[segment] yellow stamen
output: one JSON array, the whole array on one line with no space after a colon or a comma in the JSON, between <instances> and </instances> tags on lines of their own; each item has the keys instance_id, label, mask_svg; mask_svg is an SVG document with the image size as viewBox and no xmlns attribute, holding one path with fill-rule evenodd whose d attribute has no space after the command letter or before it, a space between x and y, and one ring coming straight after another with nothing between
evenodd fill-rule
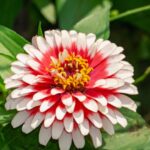
<instances>
[{"instance_id":1,"label":"yellow stamen","mask_svg":"<svg viewBox=\"0 0 150 150\"><path fill-rule=\"evenodd\" d=\"M94 69L90 67L89 68L88 62L87 60L78 55L73 54L71 55L70 55L66 58L65 59L63 63L62 63L58 60L57 59L57 63L53 61L52 62L50 65L50 68L46 68L46 70L50 72L54 78L54 83L55 81L56 85L60 86L64 89L66 90L83 89L83 88L85 85L90 79L89 73Z\"/></svg>"}]
</instances>

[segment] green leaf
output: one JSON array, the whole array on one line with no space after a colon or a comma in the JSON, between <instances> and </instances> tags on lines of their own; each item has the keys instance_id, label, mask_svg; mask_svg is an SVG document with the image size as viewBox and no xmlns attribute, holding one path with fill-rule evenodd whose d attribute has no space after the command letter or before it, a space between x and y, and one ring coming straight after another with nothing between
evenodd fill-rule
<instances>
[{"instance_id":1,"label":"green leaf","mask_svg":"<svg viewBox=\"0 0 150 150\"><path fill-rule=\"evenodd\" d=\"M15 60L17 54L25 51L23 49L22 47L27 43L29 42L27 41L22 37L15 32L5 27L0 25L0 61L1 59L0 68L0 75L3 79L7 77L8 75L9 77L10 71L10 65L13 60Z\"/></svg>"},{"instance_id":2,"label":"green leaf","mask_svg":"<svg viewBox=\"0 0 150 150\"><path fill-rule=\"evenodd\" d=\"M73 29L73 28L79 31L87 33L91 32L95 33L98 37L101 37L107 39L109 34L109 14L110 4L108 1L100 0L76 0L57 0L56 2L57 6L59 21L60 28L67 29Z\"/></svg>"},{"instance_id":3,"label":"green leaf","mask_svg":"<svg viewBox=\"0 0 150 150\"><path fill-rule=\"evenodd\" d=\"M102 149L100 147L99 150L129 150L149 150L150 146L150 130L147 128L145 127L143 128L133 132L129 131L131 132L121 133L117 133L113 136L108 136L104 138L105 145L104 145Z\"/></svg>"},{"instance_id":4,"label":"green leaf","mask_svg":"<svg viewBox=\"0 0 150 150\"><path fill-rule=\"evenodd\" d=\"M56 16L55 7L53 3L49 0L33 0L34 3L40 11L42 15L43 15L45 19L48 19L46 20L53 24L56 22Z\"/></svg>"},{"instance_id":5,"label":"green leaf","mask_svg":"<svg viewBox=\"0 0 150 150\"><path fill-rule=\"evenodd\" d=\"M43 36L42 25L41 21L40 23L39 21L38 28L38 34L39 36Z\"/></svg>"},{"instance_id":6,"label":"green leaf","mask_svg":"<svg viewBox=\"0 0 150 150\"><path fill-rule=\"evenodd\" d=\"M19 13L23 5L23 0L7 0L3 1L1 0L0 3L0 24L4 25L11 28L13 27L15 20Z\"/></svg>"}]
</instances>

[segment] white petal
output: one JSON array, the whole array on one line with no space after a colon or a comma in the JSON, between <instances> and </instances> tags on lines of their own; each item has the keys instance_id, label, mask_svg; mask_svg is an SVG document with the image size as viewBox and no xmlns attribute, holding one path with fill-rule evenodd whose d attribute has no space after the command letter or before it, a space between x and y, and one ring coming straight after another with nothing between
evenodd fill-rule
<instances>
[{"instance_id":1,"label":"white petal","mask_svg":"<svg viewBox=\"0 0 150 150\"><path fill-rule=\"evenodd\" d=\"M124 50L123 47L118 47L113 51L112 55L116 55L120 53Z\"/></svg>"},{"instance_id":2,"label":"white petal","mask_svg":"<svg viewBox=\"0 0 150 150\"><path fill-rule=\"evenodd\" d=\"M112 105L113 106L120 108L121 108L122 104L121 106L121 101L116 97L118 96L111 95L109 96L108 97L108 103Z\"/></svg>"},{"instance_id":3,"label":"white petal","mask_svg":"<svg viewBox=\"0 0 150 150\"><path fill-rule=\"evenodd\" d=\"M71 117L65 117L64 120L64 126L66 131L68 132L72 132L73 130L73 126L74 122L73 124L73 118Z\"/></svg>"},{"instance_id":4,"label":"white petal","mask_svg":"<svg viewBox=\"0 0 150 150\"><path fill-rule=\"evenodd\" d=\"M73 96L77 98L80 102L84 102L82 101L86 100L86 96L80 92L75 92L77 93L73 93Z\"/></svg>"},{"instance_id":5,"label":"white petal","mask_svg":"<svg viewBox=\"0 0 150 150\"><path fill-rule=\"evenodd\" d=\"M18 88L16 89L11 92L11 98L17 98L21 97L20 93L22 89L23 88Z\"/></svg>"},{"instance_id":6,"label":"white petal","mask_svg":"<svg viewBox=\"0 0 150 150\"><path fill-rule=\"evenodd\" d=\"M54 121L54 122L52 126L52 138L55 139L59 139L63 131L64 127L62 123L63 122L58 121L60 122L57 121Z\"/></svg>"},{"instance_id":7,"label":"white petal","mask_svg":"<svg viewBox=\"0 0 150 150\"><path fill-rule=\"evenodd\" d=\"M90 114L88 117L89 119L95 127L100 128L102 127L102 122L100 117L98 113L92 113L94 114Z\"/></svg>"},{"instance_id":8,"label":"white petal","mask_svg":"<svg viewBox=\"0 0 150 150\"><path fill-rule=\"evenodd\" d=\"M36 39L37 41L37 45L41 52L45 54L49 49L49 46L45 39L43 37L37 36Z\"/></svg>"},{"instance_id":9,"label":"white petal","mask_svg":"<svg viewBox=\"0 0 150 150\"><path fill-rule=\"evenodd\" d=\"M31 127L31 123L33 119L34 116L33 115L29 117L25 122L22 127L22 131L27 134L31 132L32 130L33 132L33 128Z\"/></svg>"},{"instance_id":10,"label":"white petal","mask_svg":"<svg viewBox=\"0 0 150 150\"><path fill-rule=\"evenodd\" d=\"M80 51L82 48L84 50L86 47L86 37L84 33L78 33L77 42L77 49Z\"/></svg>"},{"instance_id":11,"label":"white petal","mask_svg":"<svg viewBox=\"0 0 150 150\"><path fill-rule=\"evenodd\" d=\"M74 111L73 116L75 120L78 124L82 123L84 119L84 114L83 110L80 110L75 112Z\"/></svg>"},{"instance_id":12,"label":"white petal","mask_svg":"<svg viewBox=\"0 0 150 150\"><path fill-rule=\"evenodd\" d=\"M51 93L47 94L46 91L48 90L43 90L41 91L40 91L34 94L33 96L33 100L36 101L43 99L51 95L49 94Z\"/></svg>"},{"instance_id":13,"label":"white petal","mask_svg":"<svg viewBox=\"0 0 150 150\"><path fill-rule=\"evenodd\" d=\"M125 57L125 55L123 54L117 54L119 55L114 55L108 58L107 61L110 65L110 63L115 63L120 61L124 59Z\"/></svg>"},{"instance_id":14,"label":"white petal","mask_svg":"<svg viewBox=\"0 0 150 150\"><path fill-rule=\"evenodd\" d=\"M136 103L130 98L128 96L121 94L117 97L119 98L121 102L123 107L127 108L133 111L136 111L137 107Z\"/></svg>"},{"instance_id":15,"label":"white petal","mask_svg":"<svg viewBox=\"0 0 150 150\"><path fill-rule=\"evenodd\" d=\"M18 112L13 119L11 123L14 129L15 128L19 126L22 125L29 116L29 113L26 111L20 111L22 112Z\"/></svg>"},{"instance_id":16,"label":"white petal","mask_svg":"<svg viewBox=\"0 0 150 150\"><path fill-rule=\"evenodd\" d=\"M59 146L60 150L69 150L71 146L72 140L71 134L68 133L64 131L63 132L60 138L59 139Z\"/></svg>"},{"instance_id":17,"label":"white petal","mask_svg":"<svg viewBox=\"0 0 150 150\"><path fill-rule=\"evenodd\" d=\"M138 94L137 87L131 84L125 84L125 85L117 89L117 92L122 93L129 94L133 95Z\"/></svg>"},{"instance_id":18,"label":"white petal","mask_svg":"<svg viewBox=\"0 0 150 150\"><path fill-rule=\"evenodd\" d=\"M7 89L16 88L22 85L22 82L17 80L16 80L6 83L5 88Z\"/></svg>"},{"instance_id":19,"label":"white petal","mask_svg":"<svg viewBox=\"0 0 150 150\"><path fill-rule=\"evenodd\" d=\"M87 42L86 43L88 50L94 43L96 38L95 34L89 33L86 37Z\"/></svg>"},{"instance_id":20,"label":"white petal","mask_svg":"<svg viewBox=\"0 0 150 150\"><path fill-rule=\"evenodd\" d=\"M114 133L114 129L113 125L108 119L103 117L102 120L103 128L108 134L113 135Z\"/></svg>"},{"instance_id":21,"label":"white petal","mask_svg":"<svg viewBox=\"0 0 150 150\"><path fill-rule=\"evenodd\" d=\"M21 102L17 104L16 109L19 111L25 110L27 106L26 106L30 99L24 98L26 99L21 100Z\"/></svg>"},{"instance_id":22,"label":"white petal","mask_svg":"<svg viewBox=\"0 0 150 150\"><path fill-rule=\"evenodd\" d=\"M71 106L73 102L72 95L68 93L64 93L66 94L62 95L61 99L63 104L67 106Z\"/></svg>"},{"instance_id":23,"label":"white petal","mask_svg":"<svg viewBox=\"0 0 150 150\"><path fill-rule=\"evenodd\" d=\"M26 44L24 47L25 50L30 56L35 57L40 60L44 57L43 56L40 51L33 46L29 44Z\"/></svg>"},{"instance_id":24,"label":"white petal","mask_svg":"<svg viewBox=\"0 0 150 150\"><path fill-rule=\"evenodd\" d=\"M27 109L30 110L33 108L38 106L41 105L41 102L38 101L36 102L32 100L30 100L27 105Z\"/></svg>"},{"instance_id":25,"label":"white petal","mask_svg":"<svg viewBox=\"0 0 150 150\"><path fill-rule=\"evenodd\" d=\"M126 127L127 125L127 121L124 117L119 111L116 110L114 111L118 122L122 127Z\"/></svg>"},{"instance_id":26,"label":"white petal","mask_svg":"<svg viewBox=\"0 0 150 150\"><path fill-rule=\"evenodd\" d=\"M60 94L64 92L65 91L59 88L54 88L52 89L51 90L51 94L54 95Z\"/></svg>"},{"instance_id":27,"label":"white petal","mask_svg":"<svg viewBox=\"0 0 150 150\"><path fill-rule=\"evenodd\" d=\"M16 98L18 99L11 99L6 102L5 105L6 110L9 110L16 109L17 104L21 101L21 98Z\"/></svg>"},{"instance_id":28,"label":"white petal","mask_svg":"<svg viewBox=\"0 0 150 150\"><path fill-rule=\"evenodd\" d=\"M42 145L46 146L48 143L51 137L51 128L50 127L48 128L44 128L46 127L42 126L39 133L39 143Z\"/></svg>"},{"instance_id":29,"label":"white petal","mask_svg":"<svg viewBox=\"0 0 150 150\"><path fill-rule=\"evenodd\" d=\"M130 77L134 76L133 75L133 71L122 69L118 71L115 75L115 77L122 79Z\"/></svg>"},{"instance_id":30,"label":"white petal","mask_svg":"<svg viewBox=\"0 0 150 150\"><path fill-rule=\"evenodd\" d=\"M16 56L18 60L25 64L26 64L29 59L31 59L31 56L30 56L26 54L22 54L24 53L20 54L19 54Z\"/></svg>"},{"instance_id":31,"label":"white petal","mask_svg":"<svg viewBox=\"0 0 150 150\"><path fill-rule=\"evenodd\" d=\"M116 116L113 110L112 109L108 109L108 113L106 114L105 114L108 118L113 124L116 124L117 122Z\"/></svg>"},{"instance_id":32,"label":"white petal","mask_svg":"<svg viewBox=\"0 0 150 150\"><path fill-rule=\"evenodd\" d=\"M98 110L98 105L97 104L94 100L90 99L91 100L85 101L83 102L84 106L88 109L94 112L97 112Z\"/></svg>"},{"instance_id":33,"label":"white petal","mask_svg":"<svg viewBox=\"0 0 150 150\"><path fill-rule=\"evenodd\" d=\"M27 63L33 70L38 71L40 70L40 64L36 61L32 59L30 60L28 60Z\"/></svg>"},{"instance_id":34,"label":"white petal","mask_svg":"<svg viewBox=\"0 0 150 150\"><path fill-rule=\"evenodd\" d=\"M36 113L36 114L33 119L31 125L32 128L34 129L38 127L42 122L44 119L44 115L40 113Z\"/></svg>"},{"instance_id":35,"label":"white petal","mask_svg":"<svg viewBox=\"0 0 150 150\"><path fill-rule=\"evenodd\" d=\"M40 108L40 112L44 112L48 110L50 108L56 103L54 102L52 102L48 100L44 100L41 105Z\"/></svg>"},{"instance_id":36,"label":"white petal","mask_svg":"<svg viewBox=\"0 0 150 150\"><path fill-rule=\"evenodd\" d=\"M33 90L33 86L27 86L21 89L23 90L20 91L20 95L23 96L29 94L36 91L35 90L34 88Z\"/></svg>"},{"instance_id":37,"label":"white petal","mask_svg":"<svg viewBox=\"0 0 150 150\"><path fill-rule=\"evenodd\" d=\"M66 113L66 109L59 106L56 108L56 117L58 120L62 120L64 117Z\"/></svg>"},{"instance_id":38,"label":"white petal","mask_svg":"<svg viewBox=\"0 0 150 150\"><path fill-rule=\"evenodd\" d=\"M92 141L94 145L95 148L97 148L101 146L102 144L102 138L101 133L99 129L93 126L91 126L90 131L90 135L92 139Z\"/></svg>"},{"instance_id":39,"label":"white petal","mask_svg":"<svg viewBox=\"0 0 150 150\"><path fill-rule=\"evenodd\" d=\"M73 113L75 108L75 104L76 104L74 100L71 106L67 106L65 107L68 113Z\"/></svg>"},{"instance_id":40,"label":"white petal","mask_svg":"<svg viewBox=\"0 0 150 150\"><path fill-rule=\"evenodd\" d=\"M99 107L99 111L103 114L107 114L108 112L108 107L106 106L104 106L100 104L97 106Z\"/></svg>"},{"instance_id":41,"label":"white petal","mask_svg":"<svg viewBox=\"0 0 150 150\"><path fill-rule=\"evenodd\" d=\"M87 119L83 119L85 120L80 124L79 123L79 128L82 134L82 135L86 136L84 135L88 135L89 131L89 121Z\"/></svg>"},{"instance_id":42,"label":"white petal","mask_svg":"<svg viewBox=\"0 0 150 150\"><path fill-rule=\"evenodd\" d=\"M26 67L26 65L19 61L15 61L11 63L12 66L17 67L24 67L22 68Z\"/></svg>"},{"instance_id":43,"label":"white petal","mask_svg":"<svg viewBox=\"0 0 150 150\"><path fill-rule=\"evenodd\" d=\"M74 30L72 30L69 32L72 43L76 43L78 33L77 35L77 32Z\"/></svg>"},{"instance_id":44,"label":"white petal","mask_svg":"<svg viewBox=\"0 0 150 150\"><path fill-rule=\"evenodd\" d=\"M80 129L74 129L72 135L73 140L74 144L76 147L76 148L80 149L84 147L85 143L84 137L79 130Z\"/></svg>"},{"instance_id":45,"label":"white petal","mask_svg":"<svg viewBox=\"0 0 150 150\"><path fill-rule=\"evenodd\" d=\"M31 74L26 74L28 75L24 75L22 79L23 81L31 85L36 83L37 81L37 80L36 76Z\"/></svg>"},{"instance_id":46,"label":"white petal","mask_svg":"<svg viewBox=\"0 0 150 150\"><path fill-rule=\"evenodd\" d=\"M69 33L65 30L62 30L61 32L62 38L61 36L62 40L62 44L63 48L70 48L71 46L71 41Z\"/></svg>"},{"instance_id":47,"label":"white petal","mask_svg":"<svg viewBox=\"0 0 150 150\"><path fill-rule=\"evenodd\" d=\"M53 122L55 118L55 114L51 113L48 112L45 117L44 124L45 127L50 127Z\"/></svg>"},{"instance_id":48,"label":"white petal","mask_svg":"<svg viewBox=\"0 0 150 150\"><path fill-rule=\"evenodd\" d=\"M11 66L11 71L15 73L16 74L23 74L28 73L28 69L27 71L26 67L21 67L15 66Z\"/></svg>"},{"instance_id":49,"label":"white petal","mask_svg":"<svg viewBox=\"0 0 150 150\"><path fill-rule=\"evenodd\" d=\"M60 31L56 30L52 30L53 33L55 38L56 45L59 49L60 47L62 42L61 39L61 35Z\"/></svg>"},{"instance_id":50,"label":"white petal","mask_svg":"<svg viewBox=\"0 0 150 150\"><path fill-rule=\"evenodd\" d=\"M47 43L51 46L49 47L54 48L56 45L53 33L50 31L45 31L45 36Z\"/></svg>"},{"instance_id":51,"label":"white petal","mask_svg":"<svg viewBox=\"0 0 150 150\"><path fill-rule=\"evenodd\" d=\"M110 76L114 74L118 71L123 67L123 64L119 63L112 63L114 64L109 64L107 68L106 69L107 75Z\"/></svg>"}]
</instances>

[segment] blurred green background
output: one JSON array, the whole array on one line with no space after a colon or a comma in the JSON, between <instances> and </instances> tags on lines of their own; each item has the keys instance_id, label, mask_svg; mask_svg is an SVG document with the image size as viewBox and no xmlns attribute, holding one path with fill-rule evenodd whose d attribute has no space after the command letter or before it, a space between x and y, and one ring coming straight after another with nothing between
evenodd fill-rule
<instances>
[{"instance_id":1,"label":"blurred green background","mask_svg":"<svg viewBox=\"0 0 150 150\"><path fill-rule=\"evenodd\" d=\"M150 53L150 0L109 0L111 1L103 0L4 0L6 1L0 0L0 25L3 25L15 31L25 38L30 41L32 36L36 35L40 31L41 27L43 31L47 29L75 29L78 31L87 32L85 33L91 32L95 33L97 37L101 37L106 39L109 38L110 40L118 45L123 46L125 50L126 58L135 68L135 79L138 79L136 84L137 84L139 91L139 95L132 97L137 102L138 106L138 113L140 113L146 121L148 123L150 123L150 76L146 75L150 73ZM135 10L137 8L144 8L133 14L124 16L119 19L117 16L127 11L131 10ZM1 132L2 128L0 131L0 143L4 137L9 131L13 134L17 133L18 130L12 132L10 127L5 131ZM1 100L4 100L6 91L2 88L1 93ZM8 147L9 144L4 146L2 150L19 149L20 148L13 148ZM30 143L31 149L39 149L41 148L35 147ZM37 138L33 132L30 139ZM4 110L1 106L0 116ZM12 138L11 133L7 140ZM19 131L18 136L23 136ZM137 148L133 148L134 150L139 149ZM141 147L139 150L143 150ZM147 72L144 74L145 70ZM57 149L56 147L52 149ZM24 149L29 148L25 147ZM138 77L143 76L140 78Z\"/></svg>"}]
</instances>

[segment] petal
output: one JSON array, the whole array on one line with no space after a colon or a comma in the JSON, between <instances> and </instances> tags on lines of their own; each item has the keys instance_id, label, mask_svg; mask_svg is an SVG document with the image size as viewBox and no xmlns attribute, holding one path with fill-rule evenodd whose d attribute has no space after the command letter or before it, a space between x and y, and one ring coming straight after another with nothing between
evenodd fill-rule
<instances>
[{"instance_id":1,"label":"petal","mask_svg":"<svg viewBox=\"0 0 150 150\"><path fill-rule=\"evenodd\" d=\"M114 111L118 122L121 126L125 128L127 125L127 121L124 117L119 111L116 110Z\"/></svg>"},{"instance_id":2,"label":"petal","mask_svg":"<svg viewBox=\"0 0 150 150\"><path fill-rule=\"evenodd\" d=\"M68 133L64 130L60 138L59 139L59 146L60 150L69 150L71 146L72 140L71 134Z\"/></svg>"},{"instance_id":3,"label":"petal","mask_svg":"<svg viewBox=\"0 0 150 150\"><path fill-rule=\"evenodd\" d=\"M59 139L63 131L63 129L64 127L62 122L58 121L54 121L53 125L52 126L52 138L55 139Z\"/></svg>"},{"instance_id":4,"label":"petal","mask_svg":"<svg viewBox=\"0 0 150 150\"><path fill-rule=\"evenodd\" d=\"M18 112L13 119L11 123L14 129L15 128L19 126L22 125L29 116L29 113L26 111L20 111L22 112Z\"/></svg>"},{"instance_id":5,"label":"petal","mask_svg":"<svg viewBox=\"0 0 150 150\"><path fill-rule=\"evenodd\" d=\"M81 131L82 135L86 136L87 134L88 136L89 130L89 121L87 119L83 119L85 120L80 124L79 125L80 133Z\"/></svg>"},{"instance_id":6,"label":"petal","mask_svg":"<svg viewBox=\"0 0 150 150\"><path fill-rule=\"evenodd\" d=\"M97 148L102 145L102 138L101 133L99 129L93 126L91 126L90 131L90 135L91 137L95 148Z\"/></svg>"},{"instance_id":7,"label":"petal","mask_svg":"<svg viewBox=\"0 0 150 150\"><path fill-rule=\"evenodd\" d=\"M40 113L36 113L36 114L33 119L31 125L32 128L34 129L38 127L42 122L44 119L44 115Z\"/></svg>"},{"instance_id":8,"label":"petal","mask_svg":"<svg viewBox=\"0 0 150 150\"><path fill-rule=\"evenodd\" d=\"M55 114L53 113L48 112L48 114L47 112L45 117L44 124L45 127L50 127L53 122L55 118Z\"/></svg>"},{"instance_id":9,"label":"petal","mask_svg":"<svg viewBox=\"0 0 150 150\"><path fill-rule=\"evenodd\" d=\"M108 103L115 107L121 108L122 105L121 102L117 97L118 96L110 95L108 97Z\"/></svg>"},{"instance_id":10,"label":"petal","mask_svg":"<svg viewBox=\"0 0 150 150\"><path fill-rule=\"evenodd\" d=\"M100 128L102 127L102 122L100 117L98 113L92 113L94 114L89 114L88 119L89 117L89 119L95 127Z\"/></svg>"},{"instance_id":11,"label":"petal","mask_svg":"<svg viewBox=\"0 0 150 150\"><path fill-rule=\"evenodd\" d=\"M72 132L73 130L73 124L74 126L73 118L71 117L65 117L64 120L64 126L66 131L68 132Z\"/></svg>"},{"instance_id":12,"label":"petal","mask_svg":"<svg viewBox=\"0 0 150 150\"><path fill-rule=\"evenodd\" d=\"M94 100L90 99L83 102L83 103L85 107L89 110L94 111L92 112L97 112L98 110L98 106L96 102Z\"/></svg>"},{"instance_id":13,"label":"petal","mask_svg":"<svg viewBox=\"0 0 150 150\"><path fill-rule=\"evenodd\" d=\"M39 143L42 145L46 146L47 145L49 140L50 140L51 136L52 132L51 134L51 128L50 127L48 128L44 128L46 127L42 126L39 133Z\"/></svg>"},{"instance_id":14,"label":"petal","mask_svg":"<svg viewBox=\"0 0 150 150\"><path fill-rule=\"evenodd\" d=\"M80 149L84 147L85 143L84 137L81 133L78 128L76 129L74 129L72 133L72 136L74 144L76 147L76 148Z\"/></svg>"},{"instance_id":15,"label":"petal","mask_svg":"<svg viewBox=\"0 0 150 150\"><path fill-rule=\"evenodd\" d=\"M68 93L66 93L62 95L61 99L63 104L67 106L71 106L73 102L72 95Z\"/></svg>"},{"instance_id":16,"label":"petal","mask_svg":"<svg viewBox=\"0 0 150 150\"><path fill-rule=\"evenodd\" d=\"M55 103L56 102L52 102L48 100L44 100L41 105L40 108L40 112L44 112L51 108Z\"/></svg>"},{"instance_id":17,"label":"petal","mask_svg":"<svg viewBox=\"0 0 150 150\"><path fill-rule=\"evenodd\" d=\"M113 135L114 133L114 129L113 125L107 118L103 117L102 120L103 128L108 134Z\"/></svg>"},{"instance_id":18,"label":"petal","mask_svg":"<svg viewBox=\"0 0 150 150\"><path fill-rule=\"evenodd\" d=\"M31 115L25 122L22 127L22 131L27 134L31 132L32 130L33 132L33 128L31 127L31 123L33 119L34 116Z\"/></svg>"},{"instance_id":19,"label":"petal","mask_svg":"<svg viewBox=\"0 0 150 150\"><path fill-rule=\"evenodd\" d=\"M79 100L80 102L84 102L82 101L86 100L86 96L80 92L77 92L73 93L73 96Z\"/></svg>"},{"instance_id":20,"label":"petal","mask_svg":"<svg viewBox=\"0 0 150 150\"><path fill-rule=\"evenodd\" d=\"M62 120L64 117L66 113L66 109L60 106L59 105L56 109L56 117L58 120Z\"/></svg>"},{"instance_id":21,"label":"petal","mask_svg":"<svg viewBox=\"0 0 150 150\"><path fill-rule=\"evenodd\" d=\"M83 110L80 110L75 112L74 111L73 116L75 120L78 124L82 123L84 119L84 114Z\"/></svg>"}]
</instances>

